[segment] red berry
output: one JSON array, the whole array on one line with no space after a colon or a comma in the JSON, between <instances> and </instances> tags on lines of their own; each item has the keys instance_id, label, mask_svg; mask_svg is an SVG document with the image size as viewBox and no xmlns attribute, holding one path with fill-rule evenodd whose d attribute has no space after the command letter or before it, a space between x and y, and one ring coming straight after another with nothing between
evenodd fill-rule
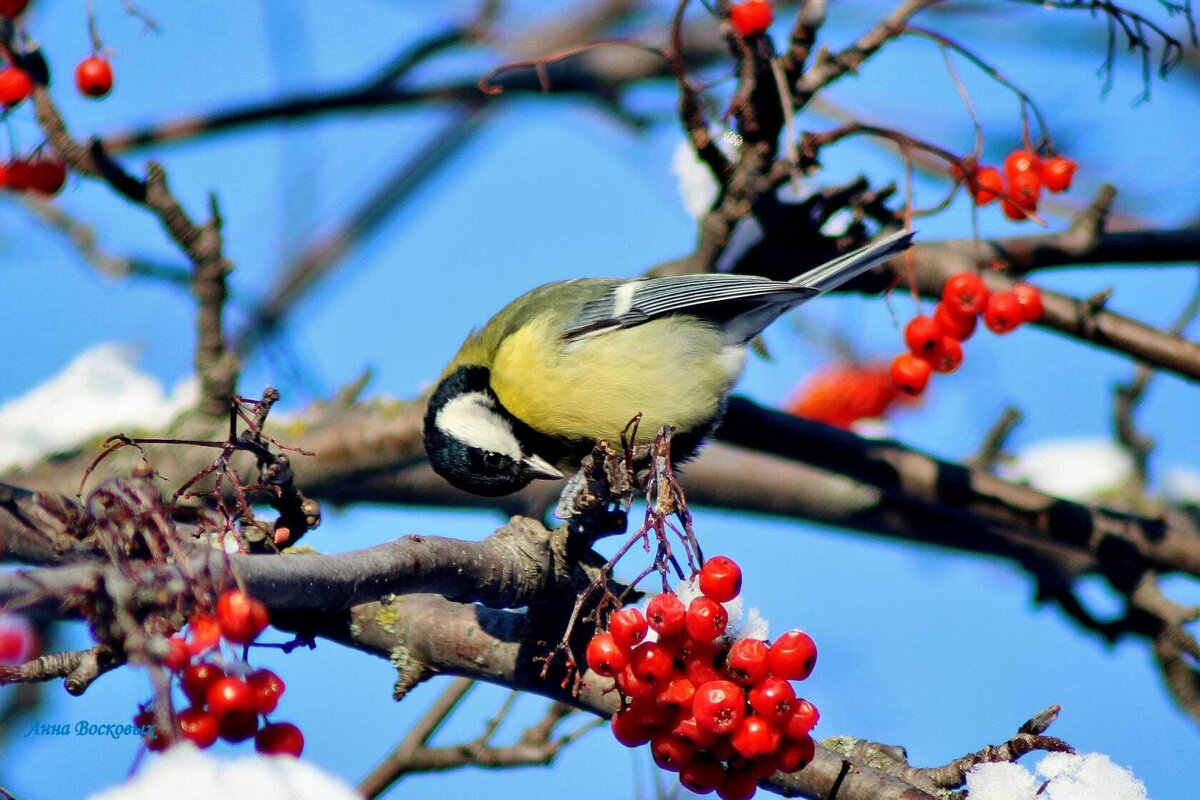
<instances>
[{"instance_id":1,"label":"red berry","mask_svg":"<svg viewBox=\"0 0 1200 800\"><path fill-rule=\"evenodd\" d=\"M300 729L292 723L281 722L266 725L255 735L255 748L257 752L267 755L288 755L298 758L303 751L304 739Z\"/></svg>"},{"instance_id":2,"label":"red berry","mask_svg":"<svg viewBox=\"0 0 1200 800\"><path fill-rule=\"evenodd\" d=\"M911 353L903 353L895 358L891 363L890 373L893 386L902 392L915 396L921 394L927 385L932 373L932 367L927 361Z\"/></svg>"},{"instance_id":3,"label":"red berry","mask_svg":"<svg viewBox=\"0 0 1200 800\"><path fill-rule=\"evenodd\" d=\"M718 734L700 726L693 715L689 714L678 721L672 731L674 735L681 737L694 744L700 749L706 750L716 743Z\"/></svg>"},{"instance_id":4,"label":"red berry","mask_svg":"<svg viewBox=\"0 0 1200 800\"><path fill-rule=\"evenodd\" d=\"M728 602L734 599L740 593L742 582L742 575L740 567L730 558L723 556L717 556L707 560L700 571L699 580L700 589L704 595L720 603Z\"/></svg>"},{"instance_id":5,"label":"red berry","mask_svg":"<svg viewBox=\"0 0 1200 800\"><path fill-rule=\"evenodd\" d=\"M67 174L67 169L65 163L55 158L41 158L31 164L30 188L46 195L53 195L58 193L65 185Z\"/></svg>"},{"instance_id":6,"label":"red berry","mask_svg":"<svg viewBox=\"0 0 1200 800\"><path fill-rule=\"evenodd\" d=\"M216 617L196 611L191 617L188 624L190 636L189 649L193 656L198 656L216 647L219 642L221 634L221 629Z\"/></svg>"},{"instance_id":7,"label":"red berry","mask_svg":"<svg viewBox=\"0 0 1200 800\"><path fill-rule=\"evenodd\" d=\"M28 4L29 0L0 0L0 16L8 18L14 18L24 11Z\"/></svg>"},{"instance_id":8,"label":"red berry","mask_svg":"<svg viewBox=\"0 0 1200 800\"><path fill-rule=\"evenodd\" d=\"M791 630L780 636L771 646L768 653L768 665L772 674L777 677L789 680L804 680L812 674L817 658L817 651L815 643L809 635L799 630Z\"/></svg>"},{"instance_id":9,"label":"red berry","mask_svg":"<svg viewBox=\"0 0 1200 800\"><path fill-rule=\"evenodd\" d=\"M278 705L281 695L286 691L286 685L278 675L269 669L259 669L247 676L246 681L254 695L255 709L258 713L268 714L274 711Z\"/></svg>"},{"instance_id":10,"label":"red berry","mask_svg":"<svg viewBox=\"0 0 1200 800\"><path fill-rule=\"evenodd\" d=\"M220 738L231 743L239 743L253 737L258 729L258 715L250 711L237 711L218 718L218 729Z\"/></svg>"},{"instance_id":11,"label":"red berry","mask_svg":"<svg viewBox=\"0 0 1200 800\"><path fill-rule=\"evenodd\" d=\"M653 642L643 642L634 649L628 659L632 673L638 679L644 682L654 684L661 684L670 680L674 669L674 660L670 653L658 644Z\"/></svg>"},{"instance_id":12,"label":"red berry","mask_svg":"<svg viewBox=\"0 0 1200 800\"><path fill-rule=\"evenodd\" d=\"M963 272L950 276L943 288L942 301L947 313L957 318L965 319L981 314L986 307L989 291L982 278L976 273Z\"/></svg>"},{"instance_id":13,"label":"red berry","mask_svg":"<svg viewBox=\"0 0 1200 800\"><path fill-rule=\"evenodd\" d=\"M693 713L699 726L717 734L730 733L738 727L745 715L745 699L742 688L729 681L720 680L710 682L698 687L693 704Z\"/></svg>"},{"instance_id":14,"label":"red berry","mask_svg":"<svg viewBox=\"0 0 1200 800\"><path fill-rule=\"evenodd\" d=\"M911 319L904 329L904 339L909 349L913 354L924 357L932 354L937 350L939 335L937 325L933 318L922 314Z\"/></svg>"},{"instance_id":15,"label":"red berry","mask_svg":"<svg viewBox=\"0 0 1200 800\"><path fill-rule=\"evenodd\" d=\"M960 341L965 341L973 335L977 325L978 317L973 314L969 316L957 316L949 311L944 303L938 303L933 317L939 332L943 336L948 336Z\"/></svg>"},{"instance_id":16,"label":"red berry","mask_svg":"<svg viewBox=\"0 0 1200 800\"><path fill-rule=\"evenodd\" d=\"M1020 206L1013 203L1006 199L1002 201L1002 207L1004 215L1009 219L1016 222L1022 222L1029 218L1029 211Z\"/></svg>"},{"instance_id":17,"label":"red berry","mask_svg":"<svg viewBox=\"0 0 1200 800\"><path fill-rule=\"evenodd\" d=\"M1025 283L1014 285L1011 291L1015 295L1022 308L1022 317L1024 322L1033 322L1041 319L1044 312L1043 302L1040 292L1035 286Z\"/></svg>"},{"instance_id":18,"label":"red berry","mask_svg":"<svg viewBox=\"0 0 1200 800\"><path fill-rule=\"evenodd\" d=\"M664 770L672 772L678 772L693 760L696 754L696 748L691 742L666 732L657 732L652 735L650 742L652 757L657 765Z\"/></svg>"},{"instance_id":19,"label":"red berry","mask_svg":"<svg viewBox=\"0 0 1200 800\"><path fill-rule=\"evenodd\" d=\"M1036 174L1040 167L1041 161L1037 154L1029 150L1023 149L1013 151L1004 159L1004 174L1011 186L1016 177L1023 174Z\"/></svg>"},{"instance_id":20,"label":"red berry","mask_svg":"<svg viewBox=\"0 0 1200 800\"><path fill-rule=\"evenodd\" d=\"M639 716L630 710L622 710L614 714L610 720L610 724L614 737L620 743L627 747L636 747L646 744L650 741L653 732L652 728L643 723Z\"/></svg>"},{"instance_id":21,"label":"red berry","mask_svg":"<svg viewBox=\"0 0 1200 800\"><path fill-rule=\"evenodd\" d=\"M750 759L771 754L775 751L781 740L779 732L773 728L767 720L758 716L747 716L734 732L731 740L735 750L745 758Z\"/></svg>"},{"instance_id":22,"label":"red berry","mask_svg":"<svg viewBox=\"0 0 1200 800\"><path fill-rule=\"evenodd\" d=\"M181 674L181 687L189 700L193 705L202 706L207 702L208 689L219 679L224 677L224 671L219 667L210 663L198 663L186 667Z\"/></svg>"},{"instance_id":23,"label":"red berry","mask_svg":"<svg viewBox=\"0 0 1200 800\"><path fill-rule=\"evenodd\" d=\"M735 767L734 760L740 758L734 749L731 742L731 735L725 734L717 735L716 741L706 750L712 755L719 760L730 765L731 769Z\"/></svg>"},{"instance_id":24,"label":"red berry","mask_svg":"<svg viewBox=\"0 0 1200 800\"><path fill-rule=\"evenodd\" d=\"M687 711L691 710L695 693L695 686L686 676L677 674L670 678L657 693L655 699L659 705L678 708Z\"/></svg>"},{"instance_id":25,"label":"red berry","mask_svg":"<svg viewBox=\"0 0 1200 800\"><path fill-rule=\"evenodd\" d=\"M34 87L33 82L28 73L16 66L8 66L0 71L0 103L7 107L12 107L27 98L32 92Z\"/></svg>"},{"instance_id":26,"label":"red berry","mask_svg":"<svg viewBox=\"0 0 1200 800\"><path fill-rule=\"evenodd\" d=\"M989 329L998 334L1004 334L1016 329L1024 320L1024 310L1016 294L1011 291L1002 291L991 296L983 316L984 322Z\"/></svg>"},{"instance_id":27,"label":"red berry","mask_svg":"<svg viewBox=\"0 0 1200 800\"><path fill-rule=\"evenodd\" d=\"M630 667L626 666L615 678L616 685L621 694L627 698L636 698L640 696L653 697L657 690L654 684L643 681L636 676Z\"/></svg>"},{"instance_id":28,"label":"red berry","mask_svg":"<svg viewBox=\"0 0 1200 800\"><path fill-rule=\"evenodd\" d=\"M163 660L163 664L171 671L177 673L184 669L190 661L191 655L187 644L183 637L177 634L168 638L168 652L166 656Z\"/></svg>"},{"instance_id":29,"label":"red berry","mask_svg":"<svg viewBox=\"0 0 1200 800\"><path fill-rule=\"evenodd\" d=\"M586 661L589 668L598 674L605 677L615 677L628 663L628 656L617 644L612 634L605 632L596 634L590 641L586 649Z\"/></svg>"},{"instance_id":30,"label":"red berry","mask_svg":"<svg viewBox=\"0 0 1200 800\"><path fill-rule=\"evenodd\" d=\"M834 363L813 373L804 383L787 407L788 413L848 429L858 419L882 417L895 399L895 393L885 370L875 365L843 364Z\"/></svg>"},{"instance_id":31,"label":"red berry","mask_svg":"<svg viewBox=\"0 0 1200 800\"><path fill-rule=\"evenodd\" d=\"M777 726L784 726L794 715L797 702L795 691L788 681L771 675L752 687L749 693L749 703L756 713Z\"/></svg>"},{"instance_id":32,"label":"red berry","mask_svg":"<svg viewBox=\"0 0 1200 800\"><path fill-rule=\"evenodd\" d=\"M728 613L720 603L706 596L701 596L693 599L688 607L686 617L686 628L689 635L695 640L701 642L710 642L724 633L728 623Z\"/></svg>"},{"instance_id":33,"label":"red berry","mask_svg":"<svg viewBox=\"0 0 1200 800\"><path fill-rule=\"evenodd\" d=\"M32 163L21 159L17 159L10 162L7 166L7 170L6 187L16 191L20 191L28 189L32 186L33 174Z\"/></svg>"},{"instance_id":34,"label":"red berry","mask_svg":"<svg viewBox=\"0 0 1200 800\"><path fill-rule=\"evenodd\" d=\"M253 642L267 626L269 621L269 613L265 605L256 599L237 589L230 589L222 593L217 602L216 617L222 634L227 641L237 644L247 645Z\"/></svg>"},{"instance_id":35,"label":"red berry","mask_svg":"<svg viewBox=\"0 0 1200 800\"><path fill-rule=\"evenodd\" d=\"M1041 180L1036 172L1023 172L1018 174L1010 180L1010 195L1012 203L1021 208L1032 211L1036 210L1040 196L1042 184Z\"/></svg>"},{"instance_id":36,"label":"red berry","mask_svg":"<svg viewBox=\"0 0 1200 800\"><path fill-rule=\"evenodd\" d=\"M148 750L152 752L159 752L165 749L169 743L167 737L158 734L155 729L155 715L152 708L142 708L133 718L133 724L144 731L143 741Z\"/></svg>"},{"instance_id":37,"label":"red berry","mask_svg":"<svg viewBox=\"0 0 1200 800\"><path fill-rule=\"evenodd\" d=\"M238 677L226 676L217 679L210 685L206 694L207 706L210 712L219 719L232 715L243 714L255 714L256 701L253 692L247 682Z\"/></svg>"},{"instance_id":38,"label":"red berry","mask_svg":"<svg viewBox=\"0 0 1200 800\"><path fill-rule=\"evenodd\" d=\"M105 96L111 91L113 84L113 72L111 64L107 59L94 55L80 61L75 70L75 79L78 90L87 97L100 98Z\"/></svg>"},{"instance_id":39,"label":"red berry","mask_svg":"<svg viewBox=\"0 0 1200 800\"><path fill-rule=\"evenodd\" d=\"M24 616L0 612L0 664L21 664L35 655L35 636L32 626Z\"/></svg>"},{"instance_id":40,"label":"red berry","mask_svg":"<svg viewBox=\"0 0 1200 800\"><path fill-rule=\"evenodd\" d=\"M757 776L748 772L726 771L723 781L717 788L717 793L721 800L752 800L757 790Z\"/></svg>"},{"instance_id":41,"label":"red berry","mask_svg":"<svg viewBox=\"0 0 1200 800\"><path fill-rule=\"evenodd\" d=\"M937 347L934 353L926 357L934 371L941 373L949 373L954 371L960 366L963 359L963 350L960 341L950 336L940 336L938 342Z\"/></svg>"},{"instance_id":42,"label":"red berry","mask_svg":"<svg viewBox=\"0 0 1200 800\"><path fill-rule=\"evenodd\" d=\"M1055 193L1067 190L1070 186L1078 166L1076 162L1068 158L1060 156L1054 156L1043 162L1039 173L1043 184L1048 191Z\"/></svg>"},{"instance_id":43,"label":"red berry","mask_svg":"<svg viewBox=\"0 0 1200 800\"><path fill-rule=\"evenodd\" d=\"M775 755L776 766L781 772L793 772L812 761L815 757L815 743L809 735L796 740L784 739Z\"/></svg>"},{"instance_id":44,"label":"red berry","mask_svg":"<svg viewBox=\"0 0 1200 800\"><path fill-rule=\"evenodd\" d=\"M819 720L820 716L818 710L811 702L802 698L797 698L793 715L787 721L783 734L789 739L798 740L810 733Z\"/></svg>"},{"instance_id":45,"label":"red berry","mask_svg":"<svg viewBox=\"0 0 1200 800\"><path fill-rule=\"evenodd\" d=\"M716 668L716 658L719 652L718 648L709 643L704 643L691 649L682 658L684 672L694 685L698 686L721 677Z\"/></svg>"},{"instance_id":46,"label":"red berry","mask_svg":"<svg viewBox=\"0 0 1200 800\"><path fill-rule=\"evenodd\" d=\"M630 701L628 708L639 722L655 731L670 731L676 726L679 716L677 709L659 705L652 694L651 695L634 698Z\"/></svg>"},{"instance_id":47,"label":"red berry","mask_svg":"<svg viewBox=\"0 0 1200 800\"><path fill-rule=\"evenodd\" d=\"M730 20L733 26L741 36L747 37L759 36L766 32L773 20L773 10L771 4L768 0L748 0L734 4L730 12Z\"/></svg>"},{"instance_id":48,"label":"red berry","mask_svg":"<svg viewBox=\"0 0 1200 800\"><path fill-rule=\"evenodd\" d=\"M200 708L193 707L180 712L178 716L178 722L182 736L202 749L209 747L216 741L219 733L217 719L210 713Z\"/></svg>"},{"instance_id":49,"label":"red berry","mask_svg":"<svg viewBox=\"0 0 1200 800\"><path fill-rule=\"evenodd\" d=\"M710 756L701 754L681 769L679 779L682 786L692 792L698 794L707 794L713 792L722 782L724 775L724 771L720 763Z\"/></svg>"},{"instance_id":50,"label":"red berry","mask_svg":"<svg viewBox=\"0 0 1200 800\"><path fill-rule=\"evenodd\" d=\"M609 630L618 647L626 651L631 650L645 639L648 629L648 624L641 611L635 608L626 608L613 613L609 622Z\"/></svg>"},{"instance_id":51,"label":"red berry","mask_svg":"<svg viewBox=\"0 0 1200 800\"><path fill-rule=\"evenodd\" d=\"M648 625L663 637L668 637L684 631L686 621L686 609L681 600L673 593L663 593L652 598L647 605L646 614Z\"/></svg>"},{"instance_id":52,"label":"red berry","mask_svg":"<svg viewBox=\"0 0 1200 800\"><path fill-rule=\"evenodd\" d=\"M974 202L978 205L985 205L995 200L1003 190L1003 177L997 168L988 166L980 169L975 173L972 186Z\"/></svg>"},{"instance_id":53,"label":"red berry","mask_svg":"<svg viewBox=\"0 0 1200 800\"><path fill-rule=\"evenodd\" d=\"M768 646L764 641L756 639L738 639L730 647L726 662L726 671L734 682L744 686L750 686L756 684L765 678L768 672Z\"/></svg>"}]
</instances>

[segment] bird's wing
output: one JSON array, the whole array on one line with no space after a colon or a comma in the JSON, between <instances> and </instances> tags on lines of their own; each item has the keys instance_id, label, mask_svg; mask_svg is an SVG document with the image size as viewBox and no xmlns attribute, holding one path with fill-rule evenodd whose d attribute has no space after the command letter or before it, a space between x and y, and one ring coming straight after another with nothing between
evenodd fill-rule
<instances>
[{"instance_id":1,"label":"bird's wing","mask_svg":"<svg viewBox=\"0 0 1200 800\"><path fill-rule=\"evenodd\" d=\"M570 339L613 328L631 327L663 315L686 312L717 318L739 318L738 333L743 340L752 337L785 309L836 287L905 250L911 243L912 233L902 231L888 236L785 282L754 276L719 273L632 280L615 284L600 297L586 303L563 335ZM756 308L767 313L755 313Z\"/></svg>"},{"instance_id":2,"label":"bird's wing","mask_svg":"<svg viewBox=\"0 0 1200 800\"><path fill-rule=\"evenodd\" d=\"M618 283L602 296L587 303L565 331L564 336L569 339L612 328L628 328L657 317L686 311L697 314L721 316L719 306L736 304L740 308L774 304L789 305L820 293L814 288L753 276L714 273L634 280Z\"/></svg>"}]
</instances>

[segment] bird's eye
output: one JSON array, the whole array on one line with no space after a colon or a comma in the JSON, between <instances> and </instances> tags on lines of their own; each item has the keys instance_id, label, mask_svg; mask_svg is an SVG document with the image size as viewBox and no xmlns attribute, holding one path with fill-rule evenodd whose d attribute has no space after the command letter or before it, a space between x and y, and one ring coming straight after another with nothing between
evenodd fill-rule
<instances>
[{"instance_id":1,"label":"bird's eye","mask_svg":"<svg viewBox=\"0 0 1200 800\"><path fill-rule=\"evenodd\" d=\"M487 451L483 455L483 461L484 465L490 468L499 468L501 465L503 460L503 456L497 452Z\"/></svg>"}]
</instances>

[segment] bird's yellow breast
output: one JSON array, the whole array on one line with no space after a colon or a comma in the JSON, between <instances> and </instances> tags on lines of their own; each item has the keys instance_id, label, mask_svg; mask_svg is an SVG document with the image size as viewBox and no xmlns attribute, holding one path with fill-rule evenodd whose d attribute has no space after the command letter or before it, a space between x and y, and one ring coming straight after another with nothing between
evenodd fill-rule
<instances>
[{"instance_id":1,"label":"bird's yellow breast","mask_svg":"<svg viewBox=\"0 0 1200 800\"><path fill-rule=\"evenodd\" d=\"M726 347L718 328L699 319L680 316L659 318L628 329L616 329L568 343L557 335L549 316L535 318L501 342L492 363L491 385L499 400L514 415L544 434L575 439L616 441L632 417L640 411L643 436L668 423L686 432L711 421L741 369L743 349Z\"/></svg>"}]
</instances>

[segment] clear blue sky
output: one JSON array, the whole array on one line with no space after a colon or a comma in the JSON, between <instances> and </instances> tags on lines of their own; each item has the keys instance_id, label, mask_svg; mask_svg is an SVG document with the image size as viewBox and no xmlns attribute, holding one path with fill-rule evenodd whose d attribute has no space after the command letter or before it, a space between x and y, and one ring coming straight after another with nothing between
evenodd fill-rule
<instances>
[{"instance_id":1,"label":"clear blue sky","mask_svg":"<svg viewBox=\"0 0 1200 800\"><path fill-rule=\"evenodd\" d=\"M1031 580L1010 565L785 521L699 510L696 525L707 552L732 555L745 567L747 601L760 607L776 631L803 626L822 648L819 665L805 692L823 712L819 735L848 734L906 746L914 764L938 764L1008 736L1030 715L1055 702L1065 708L1052 733L1132 768L1157 800L1194 796L1200 765L1179 755L1195 751L1196 727L1173 707L1139 641L1110 648L1074 629L1056 610L1031 606ZM580 102L557 100L514 102L494 117L481 135L295 313L285 344L313 388L330 391L372 368L371 393L408 397L433 378L467 331L514 295L547 280L588 275L629 275L688 250L694 234L668 166L680 134L669 119L669 91L639 91L638 105L667 112L665 122L638 136ZM78 135L361 76L403 42L448 20L426 4L385 2L145 4L164 32L146 36L115 2L97 2L101 34L117 52L117 91L102 104L78 99L69 88L70 68L89 49L84 19L76 3L34 1L40 13L31 26L56 71L59 104ZM1119 208L1162 226L1193 216L1199 153L1190 143L1200 101L1183 73L1155 86L1153 102L1133 109L1129 102L1141 89L1137 63L1123 59L1112 95L1099 101L1102 39L1047 54L1044 45L1104 28L1084 15L1003 5L1013 23L965 16L954 23L962 40L976 44L1043 104L1064 149L1083 164L1073 197L1083 200L1104 180L1120 186ZM180 197L198 215L210 189L221 199L235 292L252 298L312 230L327 230L444 119L438 112L416 110L332 118L291 130L257 129L159 151ZM189 298L167 286L104 280L9 199L0 203L0 336L7 363L0 401L20 395L98 341L132 341L145 345L144 368L169 385L188 374L193 326ZM937 381L927 404L895 420L897 437L950 459L968 455L1007 402L1027 412L1014 446L1054 437L1108 434L1111 385L1132 373L1128 362L1042 332L1023 330L1007 339L977 335L959 374ZM303 726L308 759L355 782L393 745L442 685L423 686L399 706L390 700L393 673L384 662L324 643L314 652L255 657L284 676L290 688L278 713ZM844 107L964 152L972 145L969 126L935 49L912 42L873 62L831 96ZM649 786L647 753L629 754L599 731L565 753L555 767L510 773L469 770L409 781L416 796L529 797L569 790L581 798L619 795ZM137 747L127 740L20 738L4 753L0 782L23 800L80 796L125 775ZM481 538L499 521L493 514L394 509L331 510L309 544L326 551L353 549L413 532ZM1187 269L1127 269L1039 276L1039 282L1082 296L1111 285L1116 308L1160 325L1169 322L1193 283ZM60 202L97 230L109 251L180 260L150 219L95 185L73 180ZM1180 380L1164 376L1155 385L1140 419L1159 442L1158 465L1200 464L1192 435L1195 393ZM40 722L124 722L150 693L144 675L121 669L77 700L54 689ZM828 358L784 321L768 337L775 361L752 363L742 389L764 402L781 403L804 373ZM870 355L887 356L901 347L887 310L879 300L838 299L806 308L806 324L837 326ZM960 65L983 118L993 161L1018 142L1016 103ZM858 143L827 153L829 181L864 171L876 180L903 179L899 163L877 148ZM842 43L890 6L863 1L836 5L828 34ZM442 741L472 738L504 694L491 687L475 695ZM243 391L281 382L292 408L314 398L271 363L258 360L243 378ZM970 235L969 213L963 205L918 226L925 237ZM38 142L28 108L14 114L12 134L26 150ZM980 215L984 235L1021 233L993 208ZM1196 583L1173 579L1164 585L1181 602L1200 602ZM543 3L519 2L510 20L536 20ZM918 184L920 202L933 204L944 187ZM533 717L543 703L528 697L518 707ZM1088 597L1112 607L1098 583ZM581 779L602 764L605 782Z\"/></svg>"}]
</instances>

